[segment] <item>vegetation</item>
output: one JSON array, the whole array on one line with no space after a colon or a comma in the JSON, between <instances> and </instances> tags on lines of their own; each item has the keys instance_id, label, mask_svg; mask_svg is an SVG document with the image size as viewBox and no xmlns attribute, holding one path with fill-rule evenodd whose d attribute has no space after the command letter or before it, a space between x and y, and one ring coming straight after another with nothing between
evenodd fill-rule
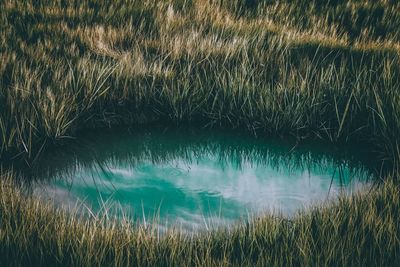
<instances>
[{"instance_id":1,"label":"vegetation","mask_svg":"<svg viewBox=\"0 0 400 267\"><path fill-rule=\"evenodd\" d=\"M400 241L398 234L400 230L400 198L398 186L389 181L377 190L342 199L334 206L327 208L319 208L305 214L301 214L292 220L286 220L282 218L266 217L249 224L242 224L229 231L225 230L209 232L190 237L173 230L161 237L156 228L142 226L134 228L127 222L119 223L101 216L83 220L55 209L34 199L25 197L20 191L10 184L9 177L4 177L0 183L0 252L1 262L17 266L207 266L252 266L256 265L273 266L399 266Z\"/></svg>"},{"instance_id":2,"label":"vegetation","mask_svg":"<svg viewBox=\"0 0 400 267\"><path fill-rule=\"evenodd\" d=\"M0 108L1 155L23 153L30 158L35 157L44 144L71 136L84 125L98 126L125 123L142 123L163 120L176 122L191 121L240 127L277 134L291 133L299 137L316 136L332 140L361 138L378 146L384 157L392 159L398 158L399 115L399 63L400 19L399 4L382 1L333 1L323 5L321 1L297 1L300 5L284 1L280 4L272 4L267 1L246 9L246 1L180 1L173 3L158 1L127 1L119 0L106 3L99 1L1 1L1 27Z\"/></svg>"},{"instance_id":3,"label":"vegetation","mask_svg":"<svg viewBox=\"0 0 400 267\"><path fill-rule=\"evenodd\" d=\"M393 169L391 179L398 180L400 159L400 2L393 0L285 0L277 2L266 0L181 0L161 1L93 0L73 1L25 0L18 1L0 0L0 132L0 162L23 160L29 167L40 159L41 152L89 127L110 127L114 125L152 123L162 121L248 129L258 134L293 135L299 139L316 138L337 142L361 141L368 145L378 161ZM341 200L336 206L304 214L291 221L268 217L247 226L240 226L231 233L215 232L192 238L173 233L160 240L146 231L110 222L79 220L22 195L11 183L1 181L0 212L0 259L8 263L95 265L101 263L155 265L239 265L269 263L279 265L394 265L399 262L399 203L397 182L389 182L370 193ZM15 176L2 169L3 177Z\"/></svg>"}]
</instances>

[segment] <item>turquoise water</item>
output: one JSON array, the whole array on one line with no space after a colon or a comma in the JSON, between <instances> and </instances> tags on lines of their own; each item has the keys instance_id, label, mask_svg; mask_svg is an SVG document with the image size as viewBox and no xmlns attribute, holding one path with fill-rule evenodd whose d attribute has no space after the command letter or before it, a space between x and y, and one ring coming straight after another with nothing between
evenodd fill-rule
<instances>
[{"instance_id":1,"label":"turquoise water","mask_svg":"<svg viewBox=\"0 0 400 267\"><path fill-rule=\"evenodd\" d=\"M96 132L83 136L61 151L52 151L43 161L41 179L34 187L34 194L53 201L59 206L74 207L78 201L81 208L95 214L107 212L118 217L122 214L131 216L140 223L156 223L163 227L173 226L184 229L204 229L250 219L267 212L290 216L311 205L332 200L341 193L348 193L358 190L369 182L370 174L355 151L318 144L298 145L294 142L285 142L281 140L265 138L255 138L249 135L224 131L209 131L153 129L154 130L120 130L116 132Z\"/></svg>"}]
</instances>

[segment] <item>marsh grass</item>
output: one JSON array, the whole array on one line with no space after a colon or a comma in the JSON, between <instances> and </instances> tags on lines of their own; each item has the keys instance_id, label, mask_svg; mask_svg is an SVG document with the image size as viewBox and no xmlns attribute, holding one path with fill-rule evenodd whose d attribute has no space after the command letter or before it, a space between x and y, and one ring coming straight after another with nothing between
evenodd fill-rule
<instances>
[{"instance_id":1,"label":"marsh grass","mask_svg":"<svg viewBox=\"0 0 400 267\"><path fill-rule=\"evenodd\" d=\"M258 134L293 135L299 139L316 138L337 142L361 141L373 151L377 161L393 168L395 181L400 167L400 56L400 5L398 1L384 0L278 1L224 0L134 1L116 0L107 2L94 0L74 1L17 1L1 0L0 6L0 162L21 160L31 167L40 158L41 152L89 128L129 124L168 122L176 124L187 123L245 129ZM247 265L267 263L279 265L397 265L399 260L398 209L398 187L391 182L371 193L344 199L333 207L305 214L292 221L268 217L248 226L239 227L231 233L215 232L191 239L174 233L159 241L139 228L135 230L115 222L81 221L23 196L7 182L2 182L0 222L1 253L4 263L94 265L111 263L115 265Z\"/></svg>"},{"instance_id":2,"label":"marsh grass","mask_svg":"<svg viewBox=\"0 0 400 267\"><path fill-rule=\"evenodd\" d=\"M173 230L163 233L151 224L134 226L128 221L112 219L106 216L101 216L85 219L76 214L69 214L50 205L26 196L12 184L12 178L10 174L3 176L0 185L0 242L0 261L11 266L36 266L41 265L64 266L236 266L272 265L277 266L299 265L316 266L395 266L399 264L400 242L398 236L400 221L399 214L400 204L399 187L389 179L380 187L348 197L343 197L333 206L316 208L306 213L299 214L290 220L280 217L266 216L246 224L239 224L228 230L213 230L192 235Z\"/></svg>"},{"instance_id":3,"label":"marsh grass","mask_svg":"<svg viewBox=\"0 0 400 267\"><path fill-rule=\"evenodd\" d=\"M80 3L37 1L1 1L2 16L0 83L0 122L1 158L8 158L17 155L30 161L48 144L73 136L81 128L161 121L186 122L246 128L252 131L274 134L292 134L300 138L313 136L333 141L359 139L376 146L385 160L397 161L399 148L399 62L399 19L398 4L382 1L360 4L356 1L323 4L318 1L297 1L304 9L288 2L272 5L267 1L256 4L248 1L198 1L167 2L137 1L105 3L87 0ZM353 21L358 30L349 30L346 24Z\"/></svg>"}]
</instances>

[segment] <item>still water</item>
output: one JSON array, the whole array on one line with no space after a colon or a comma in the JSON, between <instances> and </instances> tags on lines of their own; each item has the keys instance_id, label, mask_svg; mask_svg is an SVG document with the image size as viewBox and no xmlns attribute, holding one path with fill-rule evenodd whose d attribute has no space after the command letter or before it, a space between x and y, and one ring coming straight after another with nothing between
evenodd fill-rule
<instances>
[{"instance_id":1,"label":"still water","mask_svg":"<svg viewBox=\"0 0 400 267\"><path fill-rule=\"evenodd\" d=\"M40 178L33 187L34 194L54 202L57 206L72 207L77 206L94 214L100 214L107 210L108 214L130 216L139 223L155 223L162 227L176 227L188 230L205 229L250 219L267 212L289 216L312 205L331 201L341 193L350 193L368 185L371 175L356 148L337 148L321 144L298 144L277 139L254 137L247 134L223 131L154 129L150 130L125 130L96 132L81 137L60 151L54 151L48 154L42 162Z\"/></svg>"}]
</instances>

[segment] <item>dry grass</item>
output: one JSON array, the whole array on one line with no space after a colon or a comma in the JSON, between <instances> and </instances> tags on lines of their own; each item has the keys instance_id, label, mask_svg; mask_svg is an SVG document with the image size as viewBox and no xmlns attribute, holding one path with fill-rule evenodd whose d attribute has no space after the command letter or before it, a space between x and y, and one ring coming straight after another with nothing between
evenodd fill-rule
<instances>
[{"instance_id":1,"label":"dry grass","mask_svg":"<svg viewBox=\"0 0 400 267\"><path fill-rule=\"evenodd\" d=\"M149 226L134 227L128 222L120 222L100 217L89 220L57 210L50 205L26 196L10 182L14 178L9 174L3 176L0 185L0 263L13 266L150 266L321 266L397 266L400 262L400 241L399 237L400 223L400 201L399 188L390 179L378 188L348 198L344 197L334 206L317 208L305 214L300 214L291 220L277 217L265 217L248 224L239 225L228 231L212 231L190 236L174 231L161 235L156 228Z\"/></svg>"},{"instance_id":2,"label":"dry grass","mask_svg":"<svg viewBox=\"0 0 400 267\"><path fill-rule=\"evenodd\" d=\"M315 136L333 141L360 138L377 146L382 158L393 160L398 147L399 125L399 38L400 18L398 5L383 1L367 1L363 6L357 1L323 4L319 1L299 3L300 7L284 1L278 4L259 3L257 7L248 2L179 1L167 2L119 1L107 4L94 1L85 1L79 4L38 1L2 1L2 33L0 37L0 123L1 157L7 159L22 152L21 157L33 159L47 141L56 141L75 134L84 125L92 127L125 123L142 123L160 120L197 122L238 127L275 134L291 133L299 137Z\"/></svg>"}]
</instances>

